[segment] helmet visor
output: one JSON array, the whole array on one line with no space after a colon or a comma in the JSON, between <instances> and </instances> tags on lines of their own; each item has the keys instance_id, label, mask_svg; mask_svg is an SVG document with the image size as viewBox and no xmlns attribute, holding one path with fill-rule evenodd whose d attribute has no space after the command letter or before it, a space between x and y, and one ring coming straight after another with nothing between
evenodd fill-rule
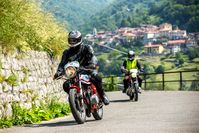
<instances>
[{"instance_id":1,"label":"helmet visor","mask_svg":"<svg viewBox=\"0 0 199 133\"><path fill-rule=\"evenodd\" d=\"M130 60L134 59L135 57L134 53L133 55L130 55L128 56Z\"/></svg>"},{"instance_id":2,"label":"helmet visor","mask_svg":"<svg viewBox=\"0 0 199 133\"><path fill-rule=\"evenodd\" d=\"M80 42L80 39L74 38L69 38L68 41L69 44L74 45Z\"/></svg>"}]
</instances>

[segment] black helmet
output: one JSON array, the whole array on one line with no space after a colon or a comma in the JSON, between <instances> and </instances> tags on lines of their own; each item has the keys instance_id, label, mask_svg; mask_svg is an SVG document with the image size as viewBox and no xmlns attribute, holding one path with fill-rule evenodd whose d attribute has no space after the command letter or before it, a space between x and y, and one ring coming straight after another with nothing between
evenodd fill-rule
<instances>
[{"instance_id":1,"label":"black helmet","mask_svg":"<svg viewBox=\"0 0 199 133\"><path fill-rule=\"evenodd\" d=\"M131 50L128 52L128 56L129 60L133 60L135 57L135 52Z\"/></svg>"},{"instance_id":2,"label":"black helmet","mask_svg":"<svg viewBox=\"0 0 199 133\"><path fill-rule=\"evenodd\" d=\"M71 31L68 35L68 42L70 47L75 47L81 44L82 42L82 36L80 32L78 31Z\"/></svg>"}]
</instances>

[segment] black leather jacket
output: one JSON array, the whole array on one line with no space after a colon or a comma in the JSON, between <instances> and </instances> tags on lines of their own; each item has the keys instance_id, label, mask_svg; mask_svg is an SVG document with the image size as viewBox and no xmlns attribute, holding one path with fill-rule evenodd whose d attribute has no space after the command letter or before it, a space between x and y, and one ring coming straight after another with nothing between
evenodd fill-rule
<instances>
[{"instance_id":1,"label":"black leather jacket","mask_svg":"<svg viewBox=\"0 0 199 133\"><path fill-rule=\"evenodd\" d=\"M95 69L97 64L97 59L95 55L94 57L94 52L92 47L89 45L82 44L78 47L72 48L72 47L64 51L62 57L61 61L58 67L57 71L62 72L63 72L64 68L65 65L69 62L73 61L77 61L81 64L79 65L82 66L86 68L93 69Z\"/></svg>"}]
</instances>

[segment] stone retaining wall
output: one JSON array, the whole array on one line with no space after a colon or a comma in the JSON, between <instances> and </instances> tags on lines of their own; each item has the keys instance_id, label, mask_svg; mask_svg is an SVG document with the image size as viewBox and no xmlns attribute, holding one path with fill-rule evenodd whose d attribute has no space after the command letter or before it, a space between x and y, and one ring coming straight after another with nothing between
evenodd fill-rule
<instances>
[{"instance_id":1,"label":"stone retaining wall","mask_svg":"<svg viewBox=\"0 0 199 133\"><path fill-rule=\"evenodd\" d=\"M49 102L52 98L56 97L65 102L67 101L67 94L62 90L62 86L63 80L55 81L52 79L58 63L54 63L48 55L44 52L29 51L29 52L22 54L16 54L12 56L7 56L0 54L0 119L4 116L12 116L12 103L15 102L19 103L23 107L27 108L31 108L33 104L38 105L42 102Z\"/></svg>"}]
</instances>

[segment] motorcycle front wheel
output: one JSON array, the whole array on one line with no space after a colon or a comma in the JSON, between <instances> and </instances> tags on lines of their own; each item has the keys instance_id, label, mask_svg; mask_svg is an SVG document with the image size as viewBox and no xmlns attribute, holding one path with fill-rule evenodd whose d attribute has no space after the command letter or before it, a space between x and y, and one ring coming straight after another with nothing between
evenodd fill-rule
<instances>
[{"instance_id":1,"label":"motorcycle front wheel","mask_svg":"<svg viewBox=\"0 0 199 133\"><path fill-rule=\"evenodd\" d=\"M138 87L137 89L135 85L134 88L131 89L134 89L134 93L133 91L130 97L129 95L130 99L130 100L137 101L138 101Z\"/></svg>"},{"instance_id":2,"label":"motorcycle front wheel","mask_svg":"<svg viewBox=\"0 0 199 133\"><path fill-rule=\"evenodd\" d=\"M94 118L96 119L94 120L101 120L103 117L103 105L102 107L97 110L96 110L92 113Z\"/></svg>"},{"instance_id":3,"label":"motorcycle front wheel","mask_svg":"<svg viewBox=\"0 0 199 133\"><path fill-rule=\"evenodd\" d=\"M72 113L74 118L78 124L83 124L86 120L86 113L84 105L81 100L81 98L80 100L77 96L77 90L75 89L70 89L69 94L69 102L71 110Z\"/></svg>"},{"instance_id":4,"label":"motorcycle front wheel","mask_svg":"<svg viewBox=\"0 0 199 133\"><path fill-rule=\"evenodd\" d=\"M138 89L137 85L134 85L135 89L134 96L134 100L137 101L138 101Z\"/></svg>"}]
</instances>

